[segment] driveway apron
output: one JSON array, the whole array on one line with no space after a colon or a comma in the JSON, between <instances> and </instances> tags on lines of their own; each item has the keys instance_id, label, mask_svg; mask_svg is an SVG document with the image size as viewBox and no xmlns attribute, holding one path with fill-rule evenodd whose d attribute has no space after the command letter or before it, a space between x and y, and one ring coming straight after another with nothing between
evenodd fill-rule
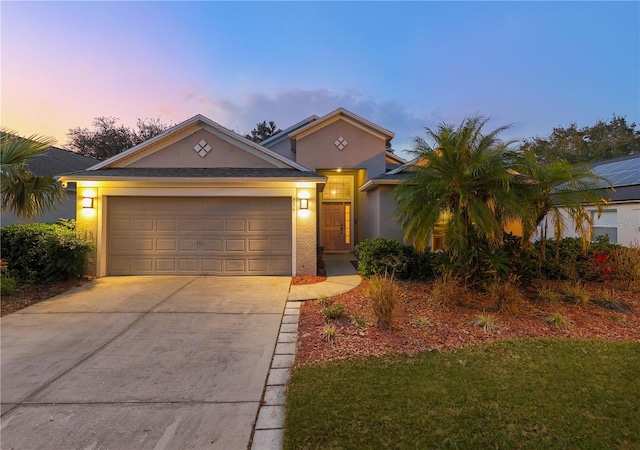
<instances>
[{"instance_id":1,"label":"driveway apron","mask_svg":"<svg viewBox=\"0 0 640 450\"><path fill-rule=\"evenodd\" d=\"M246 449L251 436L276 342L290 282L289 277L109 277L100 279L66 294L2 318L1 388L2 412L0 447L4 449L59 448L168 449L197 448Z\"/></svg>"}]
</instances>

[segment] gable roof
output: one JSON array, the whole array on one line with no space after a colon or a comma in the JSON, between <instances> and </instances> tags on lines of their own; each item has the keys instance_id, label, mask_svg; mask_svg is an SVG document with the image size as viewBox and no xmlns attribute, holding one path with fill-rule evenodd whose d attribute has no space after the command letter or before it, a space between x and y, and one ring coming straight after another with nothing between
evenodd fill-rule
<instances>
[{"instance_id":1,"label":"gable roof","mask_svg":"<svg viewBox=\"0 0 640 450\"><path fill-rule=\"evenodd\" d=\"M340 118L344 119L353 124L363 129L384 139L388 142L396 135L394 133L379 126L343 108L339 108L326 115L308 124L289 133L289 137L294 139L306 136L313 128L320 128L334 122Z\"/></svg>"},{"instance_id":2,"label":"gable roof","mask_svg":"<svg viewBox=\"0 0 640 450\"><path fill-rule=\"evenodd\" d=\"M365 192L375 188L376 186L385 185L396 185L401 181L409 176L414 166L420 162L422 158L417 157L412 160L401 165L396 168L376 177L371 178L359 188L360 191Z\"/></svg>"},{"instance_id":3,"label":"gable roof","mask_svg":"<svg viewBox=\"0 0 640 450\"><path fill-rule=\"evenodd\" d=\"M99 162L98 160L78 154L78 153L51 146L47 148L43 154L30 159L26 164L26 168L34 174L38 176L53 176L68 172L82 170L89 168Z\"/></svg>"},{"instance_id":4,"label":"gable roof","mask_svg":"<svg viewBox=\"0 0 640 450\"><path fill-rule=\"evenodd\" d=\"M285 139L289 138L289 134L296 130L313 122L319 119L318 115L313 115L309 117L268 138L260 142L260 145L264 146L269 147Z\"/></svg>"},{"instance_id":5,"label":"gable roof","mask_svg":"<svg viewBox=\"0 0 640 450\"><path fill-rule=\"evenodd\" d=\"M169 139L191 128L196 129L204 129L210 132L219 138L257 157L269 162L278 168L291 168L306 172L312 172L311 170L289 159L238 134L199 114L168 129L154 137L108 159L86 169L92 171L103 170L112 167L119 162L123 162L128 159L134 160L138 157L142 157L146 151L151 150L156 144Z\"/></svg>"}]
</instances>

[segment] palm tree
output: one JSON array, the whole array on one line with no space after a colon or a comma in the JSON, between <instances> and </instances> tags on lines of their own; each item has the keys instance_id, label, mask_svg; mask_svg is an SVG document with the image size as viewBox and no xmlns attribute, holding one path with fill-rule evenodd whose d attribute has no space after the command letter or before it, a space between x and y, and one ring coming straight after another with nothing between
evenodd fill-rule
<instances>
[{"instance_id":1,"label":"palm tree","mask_svg":"<svg viewBox=\"0 0 640 450\"><path fill-rule=\"evenodd\" d=\"M37 135L33 135L26 138L21 137L9 130L3 129L0 132L0 181L1 205L2 209L14 212L17 217L31 219L49 209L54 208L59 201L67 196L60 183L50 176L37 176L25 168L30 159L43 154L47 148L53 143L53 139Z\"/></svg>"},{"instance_id":2,"label":"palm tree","mask_svg":"<svg viewBox=\"0 0 640 450\"><path fill-rule=\"evenodd\" d=\"M513 160L513 151L509 148L515 141L501 141L497 136L510 127L504 126L484 134L483 128L489 120L481 116L474 116L466 119L457 127L442 123L435 131L427 127L426 134L435 144L430 146L423 138L415 138L413 154L423 163L414 165L412 175L400 183L395 190L397 205L397 217L404 232L405 240L413 243L418 251L429 247L431 234L439 223L445 222L444 245L458 259L479 240L496 249L502 242L505 228L509 220L516 218L521 204L513 187L515 177L509 163Z\"/></svg>"},{"instance_id":3,"label":"palm tree","mask_svg":"<svg viewBox=\"0 0 640 450\"><path fill-rule=\"evenodd\" d=\"M533 152L525 149L517 158L514 167L521 176L519 185L521 195L528 207L522 212L523 243L528 243L540 225L541 260L544 260L546 243L550 226L557 245L571 223L575 231L581 239L585 248L589 240L592 221L586 207L595 207L600 215L607 201L603 194L603 186L611 187L609 181L596 175L585 163L571 164L564 160L555 160L545 164L538 163ZM560 248L556 245L556 257Z\"/></svg>"}]
</instances>

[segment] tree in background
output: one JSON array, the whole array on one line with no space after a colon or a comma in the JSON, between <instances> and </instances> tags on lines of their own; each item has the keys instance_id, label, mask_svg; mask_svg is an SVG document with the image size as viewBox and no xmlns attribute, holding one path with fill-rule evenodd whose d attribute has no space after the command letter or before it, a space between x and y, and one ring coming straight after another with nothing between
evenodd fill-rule
<instances>
[{"instance_id":1,"label":"tree in background","mask_svg":"<svg viewBox=\"0 0 640 450\"><path fill-rule=\"evenodd\" d=\"M170 125L161 123L159 119L138 119L136 130L117 123L119 119L112 117L96 117L92 123L94 130L78 127L70 130L67 134L68 138L67 147L80 154L100 160L105 160L155 136L168 129Z\"/></svg>"},{"instance_id":2,"label":"tree in background","mask_svg":"<svg viewBox=\"0 0 640 450\"><path fill-rule=\"evenodd\" d=\"M35 135L24 138L9 130L3 129L0 132L0 165L1 203L2 209L15 213L17 217L30 219L50 209L55 209L57 203L66 197L66 193L59 182L50 176L36 176L25 167L30 159L42 155L54 141L52 138Z\"/></svg>"},{"instance_id":3,"label":"tree in background","mask_svg":"<svg viewBox=\"0 0 640 450\"><path fill-rule=\"evenodd\" d=\"M526 140L520 149L532 151L539 162L549 162L559 159L563 159L570 163L599 161L640 152L640 131L635 123L628 123L624 117L615 116L608 122L598 121L595 125L578 129L575 123L566 128L559 127L554 129L548 137L541 138L537 137Z\"/></svg>"},{"instance_id":4,"label":"tree in background","mask_svg":"<svg viewBox=\"0 0 640 450\"><path fill-rule=\"evenodd\" d=\"M270 121L267 125L267 121L263 121L262 123L258 123L254 129L249 133L245 134L244 137L254 142L259 143L278 133L282 131L281 129L277 127L274 121Z\"/></svg>"}]
</instances>

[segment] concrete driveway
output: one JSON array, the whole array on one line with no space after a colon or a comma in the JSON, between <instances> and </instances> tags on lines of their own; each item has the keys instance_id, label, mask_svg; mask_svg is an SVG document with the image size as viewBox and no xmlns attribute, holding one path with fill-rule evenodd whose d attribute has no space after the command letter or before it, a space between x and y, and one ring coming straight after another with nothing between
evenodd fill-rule
<instances>
[{"instance_id":1,"label":"concrete driveway","mask_svg":"<svg viewBox=\"0 0 640 450\"><path fill-rule=\"evenodd\" d=\"M1 319L1 390L2 412L0 445L2 449L64 448L117 449L181 449L194 448L247 449L276 342L290 282L288 277L107 277Z\"/></svg>"}]
</instances>

